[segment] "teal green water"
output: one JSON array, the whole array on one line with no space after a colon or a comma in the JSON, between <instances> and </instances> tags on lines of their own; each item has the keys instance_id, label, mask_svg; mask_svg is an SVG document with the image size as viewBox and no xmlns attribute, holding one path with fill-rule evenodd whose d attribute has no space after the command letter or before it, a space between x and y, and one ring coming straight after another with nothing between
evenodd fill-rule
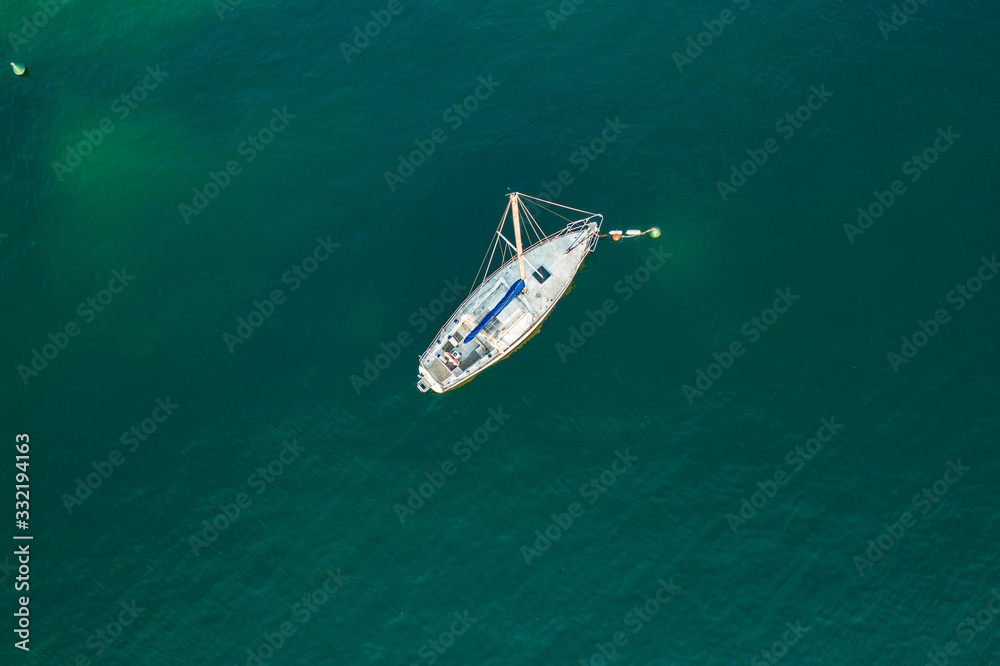
<instances>
[{"instance_id":1,"label":"teal green water","mask_svg":"<svg viewBox=\"0 0 1000 666\"><path fill-rule=\"evenodd\" d=\"M30 529L30 553L30 654L15 648L15 541L0 556L4 664L594 664L899 664L996 662L999 619L997 336L1000 289L991 265L1000 248L996 214L1000 53L995 2L914 3L894 16L891 2L562 3L521 1L483 8L450 3L239 3L203 2L66 4L31 31L35 2L8 2L1 13L6 57L29 66L27 78L7 71L0 86L2 329L5 510L14 513L14 434L30 433ZM605 214L605 229L660 226L661 238L601 243L539 334L509 359L455 392L436 397L416 391L416 359L444 319L435 301L453 280L468 287L511 190L549 194L566 170L558 202ZM373 16L385 23L363 48L345 49ZM238 322L259 308L270 315L244 340ZM411 173L399 164L421 145L435 148ZM854 231L860 206L877 216ZM672 255L647 265L651 250Z\"/></svg>"}]
</instances>

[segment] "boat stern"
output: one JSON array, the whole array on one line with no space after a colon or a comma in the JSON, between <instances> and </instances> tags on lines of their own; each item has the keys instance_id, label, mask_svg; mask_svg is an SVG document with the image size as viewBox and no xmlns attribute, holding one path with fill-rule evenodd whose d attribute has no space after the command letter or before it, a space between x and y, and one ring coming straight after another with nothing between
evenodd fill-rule
<instances>
[{"instance_id":1,"label":"boat stern","mask_svg":"<svg viewBox=\"0 0 1000 666\"><path fill-rule=\"evenodd\" d=\"M417 387L420 392L425 393L429 390L438 393L443 393L444 390L440 383L434 378L421 361L418 365L418 376Z\"/></svg>"}]
</instances>

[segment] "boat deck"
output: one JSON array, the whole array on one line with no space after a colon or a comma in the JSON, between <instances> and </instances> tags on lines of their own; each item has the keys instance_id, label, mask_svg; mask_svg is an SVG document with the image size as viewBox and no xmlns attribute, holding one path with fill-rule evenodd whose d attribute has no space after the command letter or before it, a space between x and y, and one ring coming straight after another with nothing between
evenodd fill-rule
<instances>
[{"instance_id":1,"label":"boat deck","mask_svg":"<svg viewBox=\"0 0 1000 666\"><path fill-rule=\"evenodd\" d=\"M593 247L593 237L599 229L599 222L589 221L571 228L534 246L523 253L525 265L525 289L518 295L474 338L465 344L464 339L489 312L501 301L508 290L520 277L516 258L511 259L480 285L459 307L420 358L418 387L422 391L432 390L439 393L457 387L517 348L544 319L568 288L587 253Z\"/></svg>"}]
</instances>

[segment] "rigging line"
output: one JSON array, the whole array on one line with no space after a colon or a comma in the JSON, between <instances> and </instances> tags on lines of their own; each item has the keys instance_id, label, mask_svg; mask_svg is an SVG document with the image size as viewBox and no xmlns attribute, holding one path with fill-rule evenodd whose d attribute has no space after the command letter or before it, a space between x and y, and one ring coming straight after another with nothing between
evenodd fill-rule
<instances>
[{"instance_id":1,"label":"rigging line","mask_svg":"<svg viewBox=\"0 0 1000 666\"><path fill-rule=\"evenodd\" d=\"M535 244L540 243L543 237L543 234L541 230L538 225L533 223L532 228L535 234Z\"/></svg>"},{"instance_id":2,"label":"rigging line","mask_svg":"<svg viewBox=\"0 0 1000 666\"><path fill-rule=\"evenodd\" d=\"M556 212L557 211L550 210L541 205L536 202L535 205L544 210L565 220L572 222L570 219ZM584 212L583 210L579 212Z\"/></svg>"},{"instance_id":3,"label":"rigging line","mask_svg":"<svg viewBox=\"0 0 1000 666\"><path fill-rule=\"evenodd\" d=\"M522 219L522 231L524 238L524 250L532 246L534 241L533 241L531 233L531 228L526 219Z\"/></svg>"},{"instance_id":4,"label":"rigging line","mask_svg":"<svg viewBox=\"0 0 1000 666\"><path fill-rule=\"evenodd\" d=\"M525 206L524 212L532 226L530 228L535 232L537 237L536 242L540 242L545 236L544 232L540 226Z\"/></svg>"},{"instance_id":5,"label":"rigging line","mask_svg":"<svg viewBox=\"0 0 1000 666\"><path fill-rule=\"evenodd\" d=\"M525 254L522 254L522 257L533 269L537 270L537 267L534 266ZM506 242L509 248L514 248L513 244L511 244L509 240L501 234L499 234L502 239ZM512 259L515 256L513 251L511 254ZM508 249L504 247L505 251Z\"/></svg>"},{"instance_id":6,"label":"rigging line","mask_svg":"<svg viewBox=\"0 0 1000 666\"><path fill-rule=\"evenodd\" d=\"M498 243L495 238L491 250L489 259L486 263L485 271L483 277L483 281L485 281L486 277L489 273L490 267L492 264L493 258L495 255ZM479 277L479 275L477 271L477 281Z\"/></svg>"},{"instance_id":7,"label":"rigging line","mask_svg":"<svg viewBox=\"0 0 1000 666\"><path fill-rule=\"evenodd\" d=\"M501 233L497 231L497 235L505 241L506 246L502 248L504 253L503 256L503 260L501 265L506 264L507 256L507 252L511 250L511 259L515 257L515 252L513 251L514 245ZM537 267L530 261L526 255L522 255L522 257L534 271L537 271Z\"/></svg>"},{"instance_id":8,"label":"rigging line","mask_svg":"<svg viewBox=\"0 0 1000 666\"><path fill-rule=\"evenodd\" d=\"M470 289L469 296L472 293L478 280L484 264L486 265L487 275L489 270L489 263L491 263L496 247L496 240L494 239L487 251L487 256L490 258L488 263L486 255L473 281L472 286Z\"/></svg>"},{"instance_id":9,"label":"rigging line","mask_svg":"<svg viewBox=\"0 0 1000 666\"><path fill-rule=\"evenodd\" d=\"M490 254L490 259L486 269L486 275L490 274L489 273L489 266L492 262L493 254L494 256L497 244L495 240L492 246L492 251ZM478 280L479 274L477 271L476 280ZM475 279L473 285L473 290L475 287ZM484 276L483 282L485 282L486 276ZM471 288L469 296L471 296L472 290ZM482 266L479 268L482 269Z\"/></svg>"},{"instance_id":10,"label":"rigging line","mask_svg":"<svg viewBox=\"0 0 1000 666\"><path fill-rule=\"evenodd\" d=\"M504 240L508 247L509 247L513 248L514 246L510 242L502 233L498 231L497 234L500 238ZM504 255L506 258L506 248L504 248Z\"/></svg>"},{"instance_id":11,"label":"rigging line","mask_svg":"<svg viewBox=\"0 0 1000 666\"><path fill-rule=\"evenodd\" d=\"M539 199L531 196L517 193L522 197L535 201L549 204L570 210L583 213L589 216L594 216L595 214L590 212L551 202ZM554 211L549 211L554 213Z\"/></svg>"},{"instance_id":12,"label":"rigging line","mask_svg":"<svg viewBox=\"0 0 1000 666\"><path fill-rule=\"evenodd\" d=\"M544 231L531 214L528 211L528 215L532 223L535 227L537 231L539 243L545 236Z\"/></svg>"},{"instance_id":13,"label":"rigging line","mask_svg":"<svg viewBox=\"0 0 1000 666\"><path fill-rule=\"evenodd\" d=\"M476 287L475 286L481 272L486 261L486 256L484 255L483 261L470 288L470 293L466 296L468 297ZM508 205L497 228L497 233L501 229L507 216L508 211L510 210L511 203L509 199ZM487 251L486 255L489 255L492 262L492 256L495 251L495 247L498 241L495 235L493 241ZM489 264L486 264L487 268L487 276L488 272Z\"/></svg>"},{"instance_id":14,"label":"rigging line","mask_svg":"<svg viewBox=\"0 0 1000 666\"><path fill-rule=\"evenodd\" d=\"M479 298L475 304L473 309L479 306L482 302L488 295L484 291ZM492 263L492 254L490 258L490 263L487 267L486 275L484 277L482 285L484 285L490 274L489 271L489 267ZM499 242L496 240L494 247L494 253L497 246L499 246ZM500 247L504 256L505 254L505 248ZM502 255L501 265L505 263ZM497 233L499 234L499 230Z\"/></svg>"},{"instance_id":15,"label":"rigging line","mask_svg":"<svg viewBox=\"0 0 1000 666\"><path fill-rule=\"evenodd\" d=\"M541 227L536 221L535 224L537 227L539 238L539 242L543 241L547 236L544 232L544 231Z\"/></svg>"},{"instance_id":16,"label":"rigging line","mask_svg":"<svg viewBox=\"0 0 1000 666\"><path fill-rule=\"evenodd\" d=\"M501 248L501 258L499 263L501 267L507 263L507 254L508 250L506 246L499 243L499 239L497 239L494 248L494 256L496 247ZM480 286L484 285L487 280L494 274L490 272L493 262L493 255L491 255L486 273ZM474 308L479 306L492 292L488 293L484 291L476 302ZM495 234L503 239L508 245L509 243L498 229Z\"/></svg>"},{"instance_id":17,"label":"rigging line","mask_svg":"<svg viewBox=\"0 0 1000 666\"><path fill-rule=\"evenodd\" d=\"M534 230L533 219L530 213L525 205L524 216L527 221L525 225L525 229L529 234ZM529 236L530 241L530 235Z\"/></svg>"}]
</instances>

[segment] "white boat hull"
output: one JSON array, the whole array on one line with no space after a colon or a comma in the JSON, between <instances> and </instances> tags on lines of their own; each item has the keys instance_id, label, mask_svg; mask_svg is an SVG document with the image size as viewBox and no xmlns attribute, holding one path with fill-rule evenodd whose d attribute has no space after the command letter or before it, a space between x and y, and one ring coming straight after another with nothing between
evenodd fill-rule
<instances>
[{"instance_id":1,"label":"white boat hull","mask_svg":"<svg viewBox=\"0 0 1000 666\"><path fill-rule=\"evenodd\" d=\"M600 228L600 215L572 225L563 232L534 245L523 253L525 268L525 289L508 304L486 327L467 343L463 341L520 278L517 258L512 258L484 281L458 308L438 333L429 347L420 357L418 387L423 393L429 390L439 393L455 388L504 358L526 340L540 325L569 287L585 257L593 248Z\"/></svg>"}]
</instances>

